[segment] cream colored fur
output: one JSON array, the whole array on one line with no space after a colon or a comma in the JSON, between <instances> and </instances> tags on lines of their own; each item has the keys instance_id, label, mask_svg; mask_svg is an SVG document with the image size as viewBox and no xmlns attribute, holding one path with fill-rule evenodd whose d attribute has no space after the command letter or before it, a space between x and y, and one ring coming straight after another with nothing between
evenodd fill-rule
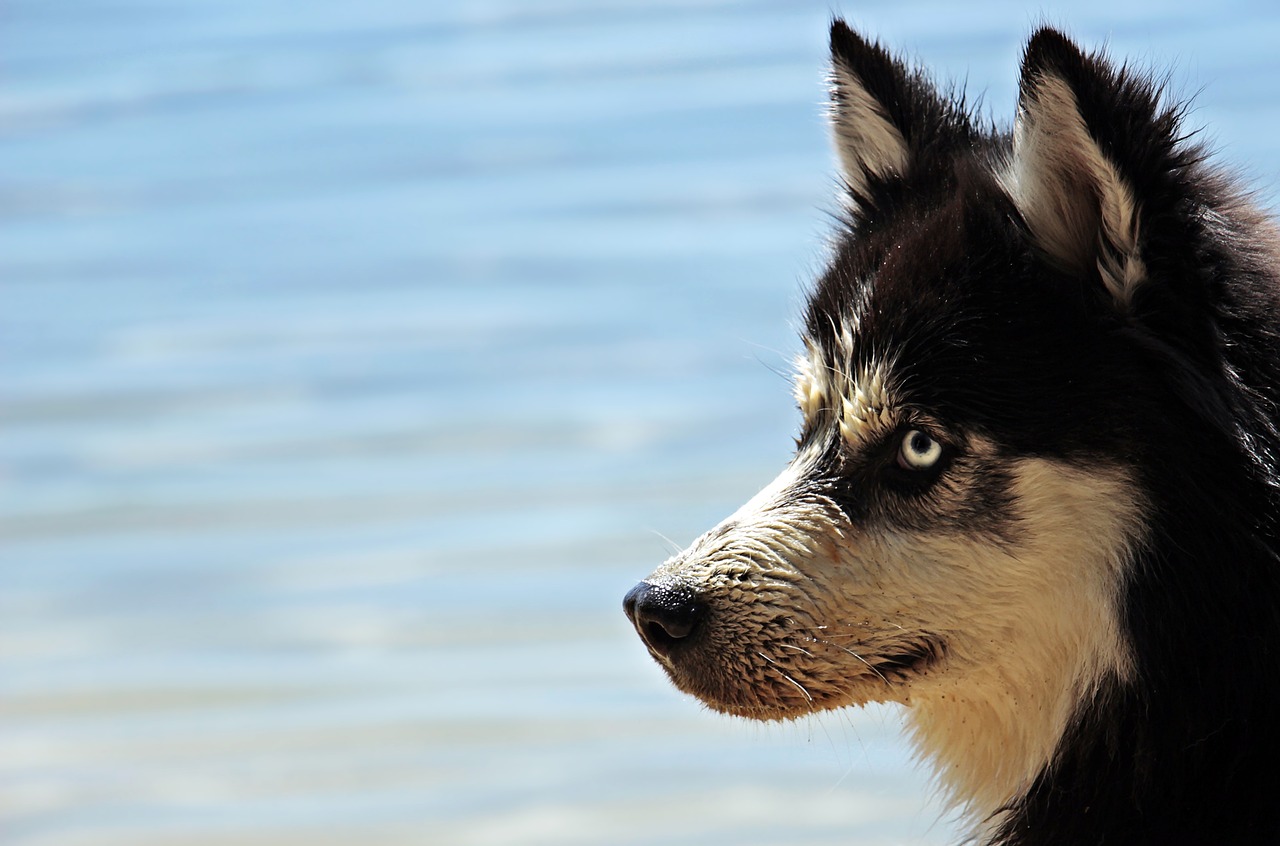
<instances>
[{"instance_id":1,"label":"cream colored fur","mask_svg":"<svg viewBox=\"0 0 1280 846\"><path fill-rule=\"evenodd\" d=\"M1139 251L1139 210L1131 189L1092 137L1081 116L1075 96L1065 81L1052 75L1038 78L1029 96L1025 97L1015 124L1012 162L1002 175L1003 184L1045 252L1066 268L1078 270L1083 262L1095 257L1103 280L1118 303L1127 306L1146 273Z\"/></svg>"},{"instance_id":2,"label":"cream colored fur","mask_svg":"<svg viewBox=\"0 0 1280 846\"><path fill-rule=\"evenodd\" d=\"M870 175L881 178L904 174L907 166L908 149L903 134L888 118L879 102L869 94L856 75L837 61L832 67L832 83L839 95L834 107L831 121L837 150L846 182L858 195L867 195Z\"/></svg>"},{"instance_id":3,"label":"cream colored fur","mask_svg":"<svg viewBox=\"0 0 1280 846\"><path fill-rule=\"evenodd\" d=\"M1097 468L1086 471L1039 458L1014 461L1014 493L1021 524L1018 544L1005 551L967 540L928 539L920 557L944 555L961 586L945 585L939 601L947 605L966 592L963 607L956 607L949 660L952 669L911 687L909 722L921 752L936 761L942 781L954 797L984 818L1022 792L1046 765L1076 706L1096 694L1104 678L1127 679L1131 672L1131 656L1118 622L1118 600L1126 559L1140 532L1140 508L1131 483L1120 471Z\"/></svg>"}]
</instances>

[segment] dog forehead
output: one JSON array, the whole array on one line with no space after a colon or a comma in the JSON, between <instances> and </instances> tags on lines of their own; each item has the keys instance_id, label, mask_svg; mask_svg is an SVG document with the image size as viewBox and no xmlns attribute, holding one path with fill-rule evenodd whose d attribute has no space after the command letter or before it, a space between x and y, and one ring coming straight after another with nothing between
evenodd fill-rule
<instances>
[{"instance_id":1,"label":"dog forehead","mask_svg":"<svg viewBox=\"0 0 1280 846\"><path fill-rule=\"evenodd\" d=\"M958 338L957 327L972 323L965 316L970 296L962 289L972 275L967 268L965 252L952 238L933 237L941 227L911 230L876 254L849 245L836 260L811 299L804 353L797 362L796 397L807 427L816 428L828 421L838 425L842 438L853 447L871 442L901 424L910 399L928 405L928 397L915 395L936 380L930 375L942 363L950 346L967 344Z\"/></svg>"},{"instance_id":2,"label":"dog forehead","mask_svg":"<svg viewBox=\"0 0 1280 846\"><path fill-rule=\"evenodd\" d=\"M992 255L993 247L1010 236L1007 226L996 227L990 219L993 209L974 208L973 198L956 197L918 208L903 209L876 227L854 227L839 236L828 268L809 297L806 326L809 336L825 346L839 340L840 332L851 328L859 345L890 349L899 339L896 323L905 322L911 326L933 324L936 317L964 301L965 289L983 276L973 269Z\"/></svg>"}]
</instances>

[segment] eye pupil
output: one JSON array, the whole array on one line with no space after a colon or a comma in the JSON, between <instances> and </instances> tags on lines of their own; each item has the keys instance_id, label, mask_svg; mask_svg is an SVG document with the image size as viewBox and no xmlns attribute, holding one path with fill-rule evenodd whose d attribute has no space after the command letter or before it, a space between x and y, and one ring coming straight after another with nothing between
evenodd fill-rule
<instances>
[{"instance_id":1,"label":"eye pupil","mask_svg":"<svg viewBox=\"0 0 1280 846\"><path fill-rule=\"evenodd\" d=\"M918 455L926 455L929 451L932 445L932 440L922 432L916 431L910 435L910 447L912 451Z\"/></svg>"}]
</instances>

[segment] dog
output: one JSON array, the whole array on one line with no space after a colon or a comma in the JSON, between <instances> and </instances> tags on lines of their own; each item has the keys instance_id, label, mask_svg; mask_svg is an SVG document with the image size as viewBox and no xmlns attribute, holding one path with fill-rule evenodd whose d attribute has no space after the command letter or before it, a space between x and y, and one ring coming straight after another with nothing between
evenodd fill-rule
<instances>
[{"instance_id":1,"label":"dog","mask_svg":"<svg viewBox=\"0 0 1280 846\"><path fill-rule=\"evenodd\" d=\"M809 292L793 389L801 420L794 457L774 482L626 594L624 611L674 684L720 712L774 721L872 701L903 704L911 737L979 842L996 844L1280 843L1280 256L1276 228L1184 129L1185 106L1169 102L1159 82L1045 27L1031 35L1022 58L1016 118L1008 131L984 123L963 100L837 19L831 26L831 123L842 176L842 208L827 268Z\"/></svg>"}]
</instances>

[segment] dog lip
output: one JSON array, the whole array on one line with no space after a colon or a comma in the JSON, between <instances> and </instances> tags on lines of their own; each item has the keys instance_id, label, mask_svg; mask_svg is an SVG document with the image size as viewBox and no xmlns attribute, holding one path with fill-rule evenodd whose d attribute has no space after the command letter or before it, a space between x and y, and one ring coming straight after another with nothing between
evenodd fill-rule
<instances>
[{"instance_id":1,"label":"dog lip","mask_svg":"<svg viewBox=\"0 0 1280 846\"><path fill-rule=\"evenodd\" d=\"M942 658L945 653L943 641L931 636L927 636L915 642L907 644L899 651L885 654L870 665L872 671L882 676L892 675L919 674Z\"/></svg>"}]
</instances>

